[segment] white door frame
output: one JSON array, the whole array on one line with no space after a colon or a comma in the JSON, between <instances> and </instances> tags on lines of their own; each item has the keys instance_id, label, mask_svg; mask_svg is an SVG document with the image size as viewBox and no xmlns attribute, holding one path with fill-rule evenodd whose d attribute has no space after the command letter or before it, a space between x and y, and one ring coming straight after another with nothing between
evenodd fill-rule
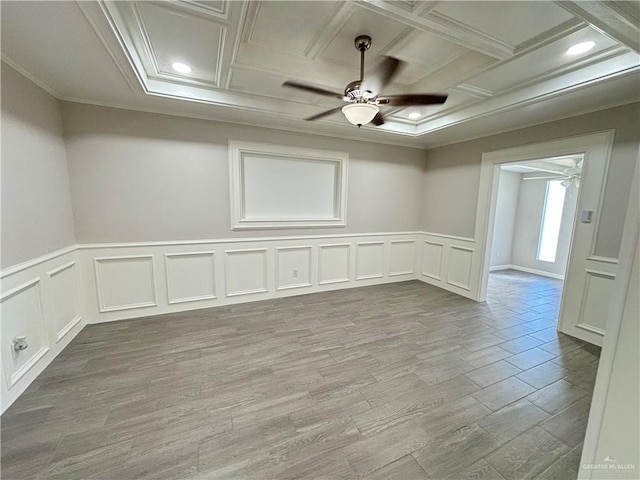
<instances>
[{"instance_id":1,"label":"white door frame","mask_svg":"<svg viewBox=\"0 0 640 480\"><path fill-rule=\"evenodd\" d=\"M475 241L478 246L479 261L475 263L474 275L478 280L478 288L476 300L485 302L486 298L490 261L490 256L495 218L500 165L575 155L583 155L585 159L585 166L581 183L588 181L599 182L600 198L595 212L594 232L598 231L606 174L613 144L614 129L592 134L569 137L552 141L514 147L501 150L483 153L482 157L475 228ZM601 178L587 178L589 171L588 163L597 161ZM589 255L594 258L602 258L594 255L596 234L589 248ZM578 212L580 208L580 191L578 201ZM577 213L574 228L578 221ZM571 264L571 252L568 260ZM601 335L591 332L586 332L595 335ZM567 278L570 272L568 267Z\"/></svg>"},{"instance_id":2,"label":"white door frame","mask_svg":"<svg viewBox=\"0 0 640 480\"><path fill-rule=\"evenodd\" d=\"M638 296L638 291L630 291L631 276L633 268L638 268L638 258L634 260L640 234L640 154L639 154L634 173L632 186L625 221L619 256L620 264L614 286L607 323L591 405L580 465L581 469L578 478L585 479L596 478L603 473L594 469L584 468L584 466L602 463L603 457L598 458L597 454L600 446L600 435L607 405L607 400L613 374L616 367L615 363L621 327L629 296ZM637 435L638 425L628 425L627 435ZM623 370L624 366L617 365L618 374L629 374ZM606 453L617 459L617 451ZM636 469L629 474L637 474L640 465L636 465ZM633 312L629 321L637 321L637 317L633 318ZM624 416L620 423L625 424Z\"/></svg>"}]
</instances>

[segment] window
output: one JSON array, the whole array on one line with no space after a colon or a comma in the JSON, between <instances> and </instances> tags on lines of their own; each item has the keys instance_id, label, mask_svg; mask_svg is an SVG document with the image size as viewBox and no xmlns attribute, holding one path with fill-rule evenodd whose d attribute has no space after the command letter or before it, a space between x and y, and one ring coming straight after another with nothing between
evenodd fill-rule
<instances>
[{"instance_id":1,"label":"window","mask_svg":"<svg viewBox=\"0 0 640 480\"><path fill-rule=\"evenodd\" d=\"M345 227L348 154L341 152L231 141L229 146L231 167L231 226L233 230L268 228L332 227Z\"/></svg>"},{"instance_id":2,"label":"window","mask_svg":"<svg viewBox=\"0 0 640 480\"><path fill-rule=\"evenodd\" d=\"M537 260L551 263L555 263L559 237L566 190L561 184L560 180L547 181L547 186L539 239L537 255Z\"/></svg>"}]
</instances>

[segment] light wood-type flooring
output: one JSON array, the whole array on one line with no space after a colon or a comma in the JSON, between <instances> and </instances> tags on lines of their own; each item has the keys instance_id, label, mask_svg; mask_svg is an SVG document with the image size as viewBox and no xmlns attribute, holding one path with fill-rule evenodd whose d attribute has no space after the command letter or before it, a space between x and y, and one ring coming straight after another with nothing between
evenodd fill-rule
<instances>
[{"instance_id":1,"label":"light wood-type flooring","mask_svg":"<svg viewBox=\"0 0 640 480\"><path fill-rule=\"evenodd\" d=\"M6 479L313 479L570 479L576 478L600 349L555 332L561 282L512 271L491 274L489 302L480 304L417 281L321 293L147 318L87 326L2 417L1 478Z\"/></svg>"}]
</instances>

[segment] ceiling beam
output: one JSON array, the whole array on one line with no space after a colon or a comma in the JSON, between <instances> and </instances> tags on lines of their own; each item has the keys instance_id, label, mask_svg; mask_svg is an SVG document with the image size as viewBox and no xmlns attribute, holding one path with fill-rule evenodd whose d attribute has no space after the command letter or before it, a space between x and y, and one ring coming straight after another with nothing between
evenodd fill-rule
<instances>
[{"instance_id":1,"label":"ceiling beam","mask_svg":"<svg viewBox=\"0 0 640 480\"><path fill-rule=\"evenodd\" d=\"M559 0L555 2L567 11L589 23L594 28L640 54L640 2L625 2L610 0L580 1Z\"/></svg>"},{"instance_id":2,"label":"ceiling beam","mask_svg":"<svg viewBox=\"0 0 640 480\"><path fill-rule=\"evenodd\" d=\"M498 59L506 59L512 56L514 52L514 47L492 37L472 29L468 28L441 15L434 17L432 13L425 17L419 16L384 0L357 0L356 4L411 27L439 37L456 44Z\"/></svg>"}]
</instances>

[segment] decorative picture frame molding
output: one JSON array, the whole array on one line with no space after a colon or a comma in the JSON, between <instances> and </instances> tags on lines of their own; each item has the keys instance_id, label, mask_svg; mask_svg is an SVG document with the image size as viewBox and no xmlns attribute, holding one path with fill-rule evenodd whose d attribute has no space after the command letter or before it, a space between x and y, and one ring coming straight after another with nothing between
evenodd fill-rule
<instances>
[{"instance_id":1,"label":"decorative picture frame molding","mask_svg":"<svg viewBox=\"0 0 640 480\"><path fill-rule=\"evenodd\" d=\"M235 230L346 227L348 172L348 165L349 155L345 152L248 142L229 140L231 229ZM306 215L294 218L290 215L262 217L254 216L247 212L246 197L246 173L245 156L257 156L269 160L279 161L283 160L298 163L298 167L305 163L317 167L318 163L325 163L334 165L333 191L325 194L326 198L331 198L331 211L326 215Z\"/></svg>"}]
</instances>

